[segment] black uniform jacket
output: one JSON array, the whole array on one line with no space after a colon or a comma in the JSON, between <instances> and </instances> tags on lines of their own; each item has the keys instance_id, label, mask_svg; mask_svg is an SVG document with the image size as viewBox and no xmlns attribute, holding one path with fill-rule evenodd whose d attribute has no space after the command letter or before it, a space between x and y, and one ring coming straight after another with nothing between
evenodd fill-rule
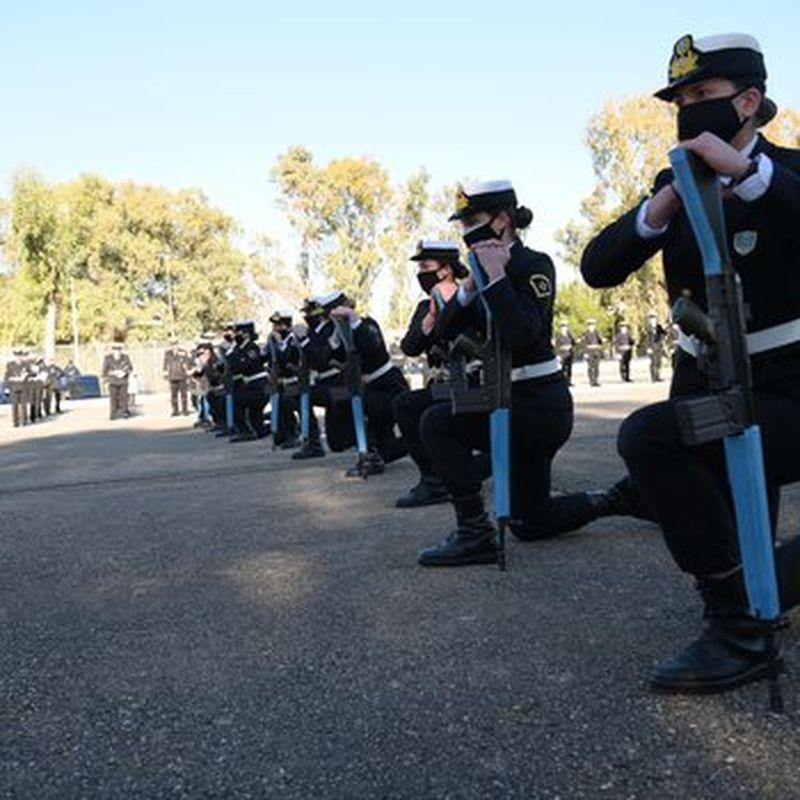
<instances>
[{"instance_id":1,"label":"black uniform jacket","mask_svg":"<svg viewBox=\"0 0 800 800\"><path fill-rule=\"evenodd\" d=\"M518 241L511 247L511 257L506 267L506 275L487 286L483 295L496 322L502 344L511 352L513 368L549 361L555 358L551 341L553 310L556 283L554 265L546 254L531 250ZM477 296L468 306L462 306L456 294L440 313L434 331L435 337L452 340L467 327L486 330L486 316L483 302ZM560 379L560 372L536 380L536 381Z\"/></svg>"},{"instance_id":2,"label":"black uniform jacket","mask_svg":"<svg viewBox=\"0 0 800 800\"><path fill-rule=\"evenodd\" d=\"M735 196L723 200L729 245L734 268L741 278L744 298L748 309L748 332L753 333L800 318L800 160L800 151L777 147L759 135L752 157L764 152L772 161L774 170L769 188L761 198L748 203ZM692 299L706 309L705 285L700 252L683 209L672 218L666 233L651 239L643 239L636 231L637 206L601 232L585 249L580 268L588 285L599 288L620 285L648 259L661 251L668 295L671 304L688 289ZM755 385L800 379L800 343L795 342L751 357ZM658 190L673 179L671 170L663 170L656 178L653 191Z\"/></svg>"}]
</instances>

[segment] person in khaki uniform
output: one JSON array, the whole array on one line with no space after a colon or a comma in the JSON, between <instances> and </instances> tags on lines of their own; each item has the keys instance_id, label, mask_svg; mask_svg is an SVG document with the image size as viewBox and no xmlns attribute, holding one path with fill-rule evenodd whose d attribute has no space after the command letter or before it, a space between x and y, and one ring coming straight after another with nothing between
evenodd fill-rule
<instances>
[{"instance_id":1,"label":"person in khaki uniform","mask_svg":"<svg viewBox=\"0 0 800 800\"><path fill-rule=\"evenodd\" d=\"M170 386L170 394L172 409L172 416L189 415L188 404L188 379L190 364L189 356L186 350L179 347L178 340L172 340L170 348L165 351L163 361L163 373Z\"/></svg>"},{"instance_id":2,"label":"person in khaki uniform","mask_svg":"<svg viewBox=\"0 0 800 800\"><path fill-rule=\"evenodd\" d=\"M130 417L130 411L128 405L128 387L129 377L133 371L133 365L128 355L122 351L122 345L118 343L113 345L111 353L107 354L104 359L102 371L102 377L107 382L110 404L110 419L114 420L123 417Z\"/></svg>"},{"instance_id":3,"label":"person in khaki uniform","mask_svg":"<svg viewBox=\"0 0 800 800\"><path fill-rule=\"evenodd\" d=\"M29 366L26 360L26 351L22 349L14 349L12 359L6 365L4 377L4 384L9 393L10 401L12 408L13 427L19 427L29 424L28 404L29 400L28 393Z\"/></svg>"}]
</instances>

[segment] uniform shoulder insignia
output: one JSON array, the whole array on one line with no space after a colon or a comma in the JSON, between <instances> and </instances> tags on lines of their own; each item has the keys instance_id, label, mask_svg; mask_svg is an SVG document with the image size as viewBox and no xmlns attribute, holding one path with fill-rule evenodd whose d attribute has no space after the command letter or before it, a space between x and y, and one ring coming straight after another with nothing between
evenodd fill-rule
<instances>
[{"instance_id":1,"label":"uniform shoulder insignia","mask_svg":"<svg viewBox=\"0 0 800 800\"><path fill-rule=\"evenodd\" d=\"M547 298L552 296L552 284L548 276L541 273L535 273L530 276L529 282L537 298L542 299Z\"/></svg>"}]
</instances>

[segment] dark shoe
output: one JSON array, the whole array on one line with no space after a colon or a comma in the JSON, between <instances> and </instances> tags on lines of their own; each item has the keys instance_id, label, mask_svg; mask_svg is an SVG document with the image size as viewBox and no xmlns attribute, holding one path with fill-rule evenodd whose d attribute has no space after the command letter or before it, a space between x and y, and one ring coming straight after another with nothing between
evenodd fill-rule
<instances>
[{"instance_id":1,"label":"dark shoe","mask_svg":"<svg viewBox=\"0 0 800 800\"><path fill-rule=\"evenodd\" d=\"M356 477L366 478L372 475L382 474L385 470L385 465L380 455L374 452L369 452L359 456L358 463L346 471L345 477L352 478L358 478Z\"/></svg>"},{"instance_id":2,"label":"dark shoe","mask_svg":"<svg viewBox=\"0 0 800 800\"><path fill-rule=\"evenodd\" d=\"M782 663L777 653L775 662L771 661L768 643L768 629L766 624L749 616L747 611L748 605L742 570L722 579L698 579L698 588L703 596L708 627L699 638L674 657L660 664L651 680L651 688L656 691L678 693L710 693L721 692L754 681L769 677L773 668L779 669Z\"/></svg>"},{"instance_id":3,"label":"dark shoe","mask_svg":"<svg viewBox=\"0 0 800 800\"><path fill-rule=\"evenodd\" d=\"M244 442L255 441L259 439L259 436L254 432L249 431L236 434L230 437L229 442L232 443L239 443Z\"/></svg>"},{"instance_id":4,"label":"dark shoe","mask_svg":"<svg viewBox=\"0 0 800 800\"><path fill-rule=\"evenodd\" d=\"M175 417L179 416L179 412L176 410L171 412L171 417Z\"/></svg>"},{"instance_id":5,"label":"dark shoe","mask_svg":"<svg viewBox=\"0 0 800 800\"><path fill-rule=\"evenodd\" d=\"M400 497L395 503L395 507L400 508L411 508L427 506L449 502L450 498L449 493L440 479L433 477L424 477L405 495Z\"/></svg>"},{"instance_id":6,"label":"dark shoe","mask_svg":"<svg viewBox=\"0 0 800 800\"><path fill-rule=\"evenodd\" d=\"M318 441L310 441L305 444L296 452L292 454L292 460L303 460L315 458L320 458L325 456L325 452L320 442Z\"/></svg>"},{"instance_id":7,"label":"dark shoe","mask_svg":"<svg viewBox=\"0 0 800 800\"><path fill-rule=\"evenodd\" d=\"M285 440L278 445L278 449L285 450L292 450L297 448L300 443L300 439L296 438L290 438Z\"/></svg>"},{"instance_id":8,"label":"dark shoe","mask_svg":"<svg viewBox=\"0 0 800 800\"><path fill-rule=\"evenodd\" d=\"M495 528L483 508L483 503L480 494L476 494L454 499L458 525L457 529L437 546L425 550L418 556L418 563L423 566L436 567L461 566L475 564L495 564L498 560L498 552L495 540Z\"/></svg>"},{"instance_id":9,"label":"dark shoe","mask_svg":"<svg viewBox=\"0 0 800 800\"><path fill-rule=\"evenodd\" d=\"M675 693L709 693L722 692L732 688L769 677L771 668L763 626L752 625L749 631L743 626L724 626L714 623L697 639L676 656L660 664L651 680L651 688L656 691ZM777 664L780 669L781 662L779 657Z\"/></svg>"}]
</instances>

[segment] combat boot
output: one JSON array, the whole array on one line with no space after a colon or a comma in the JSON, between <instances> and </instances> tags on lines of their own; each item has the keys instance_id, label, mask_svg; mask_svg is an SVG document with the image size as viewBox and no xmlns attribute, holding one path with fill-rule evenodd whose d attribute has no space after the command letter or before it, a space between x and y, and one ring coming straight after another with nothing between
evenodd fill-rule
<instances>
[{"instance_id":1,"label":"combat boot","mask_svg":"<svg viewBox=\"0 0 800 800\"><path fill-rule=\"evenodd\" d=\"M385 464L381 456L376 451L370 451L365 454L359 456L357 463L346 471L345 477L352 478L360 477L365 478L385 472Z\"/></svg>"},{"instance_id":2,"label":"combat boot","mask_svg":"<svg viewBox=\"0 0 800 800\"><path fill-rule=\"evenodd\" d=\"M411 508L427 506L449 502L451 496L441 480L435 476L422 476L418 483L396 501L395 508Z\"/></svg>"},{"instance_id":3,"label":"combat boot","mask_svg":"<svg viewBox=\"0 0 800 800\"><path fill-rule=\"evenodd\" d=\"M773 666L768 646L767 624L748 615L748 602L741 569L724 579L698 579L697 587L703 597L708 625L700 637L675 656L659 665L650 681L653 691L671 693L711 693L722 692L741 685L769 677ZM780 657L776 654L775 668L780 669Z\"/></svg>"},{"instance_id":4,"label":"combat boot","mask_svg":"<svg viewBox=\"0 0 800 800\"><path fill-rule=\"evenodd\" d=\"M293 460L302 460L316 458L320 458L325 456L325 452L321 444L318 440L314 441L309 440L296 452L291 455Z\"/></svg>"},{"instance_id":5,"label":"combat boot","mask_svg":"<svg viewBox=\"0 0 800 800\"><path fill-rule=\"evenodd\" d=\"M498 553L495 541L495 528L484 509L481 493L473 494L453 499L457 520L457 529L437 546L422 551L418 558L418 563L423 566L435 567L460 566L474 564L493 564L498 562Z\"/></svg>"}]
</instances>

